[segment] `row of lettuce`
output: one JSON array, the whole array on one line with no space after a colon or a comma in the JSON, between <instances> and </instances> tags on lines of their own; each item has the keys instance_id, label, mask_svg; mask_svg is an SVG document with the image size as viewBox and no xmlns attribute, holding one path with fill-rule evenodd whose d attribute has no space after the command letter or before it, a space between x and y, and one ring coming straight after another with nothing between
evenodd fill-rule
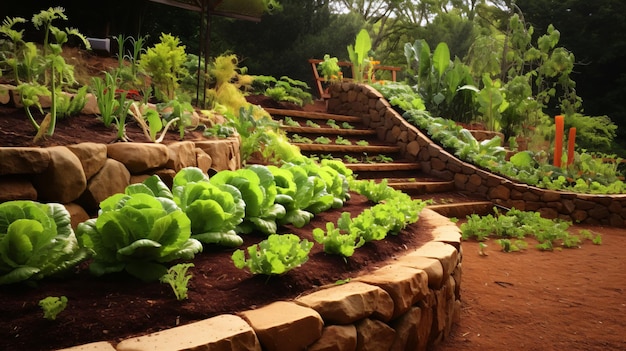
<instances>
[{"instance_id":1,"label":"row of lettuce","mask_svg":"<svg viewBox=\"0 0 626 351\"><path fill-rule=\"evenodd\" d=\"M171 191L158 176L150 176L142 183L128 185L124 193L114 194L101 202L98 216L81 223L73 231L70 215L63 205L22 200L0 203L0 285L37 280L64 272L89 259L89 271L96 276L125 271L145 281L154 281L167 274L167 262L190 260L203 250L203 245L218 245L233 248L243 245L242 235L253 233L269 237L246 250L234 250L233 261L238 268L246 267L254 274L281 274L305 262L313 244L292 234L276 234L281 226L290 225L299 228L309 223L316 214L331 209L340 209L349 198L352 190L377 203L353 219L346 211L336 223L328 223L325 230L318 228L314 229L314 239L323 246L325 252L350 257L355 249L370 241L384 239L388 233L397 234L408 224L416 221L426 202L412 199L407 195L391 188L385 183L355 179L342 162L324 160L319 164L313 162L287 163L281 166L252 165L235 171L222 171L210 177L197 168L184 168L176 174Z\"/></svg>"}]
</instances>

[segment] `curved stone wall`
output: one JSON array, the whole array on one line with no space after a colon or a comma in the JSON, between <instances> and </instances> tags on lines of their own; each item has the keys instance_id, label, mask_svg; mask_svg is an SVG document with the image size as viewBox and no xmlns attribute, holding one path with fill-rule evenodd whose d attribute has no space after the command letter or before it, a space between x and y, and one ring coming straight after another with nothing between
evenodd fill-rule
<instances>
[{"instance_id":1,"label":"curved stone wall","mask_svg":"<svg viewBox=\"0 0 626 351\"><path fill-rule=\"evenodd\" d=\"M453 324L460 318L460 294L462 270L461 234L458 228L446 218L429 209L424 209L418 219L431 229L432 240L419 249L411 250L371 273L357 277L345 284L327 286L291 301L278 301L262 307L233 314L221 315L148 335L129 338L115 345L105 341L91 343L61 350L119 351L162 350L269 351L327 350L350 351L392 351L411 350L424 351L439 343L447 337Z\"/></svg>"},{"instance_id":2,"label":"curved stone wall","mask_svg":"<svg viewBox=\"0 0 626 351\"><path fill-rule=\"evenodd\" d=\"M516 182L505 177L499 176L460 160L433 142L424 134L401 117L382 96L379 92L368 86L351 83L343 83L330 86L331 97L328 101L328 112L362 117L366 125L377 130L379 139L394 143L401 147L404 157L419 162L424 172L449 180L454 180L456 189L482 195L501 207L540 212L546 218L559 218L577 223L609 225L619 227L626 227L626 195L594 195L548 190Z\"/></svg>"},{"instance_id":3,"label":"curved stone wall","mask_svg":"<svg viewBox=\"0 0 626 351\"><path fill-rule=\"evenodd\" d=\"M408 250L406 254L367 275L356 277L346 284L326 287L292 301L278 301L269 305L231 315L222 315L148 335L130 338L115 345L106 341L76 346L65 350L100 350L104 351L209 349L229 351L336 350L424 350L444 340L460 313L460 296L462 269L461 235L457 227L446 218L426 208L419 217L431 231L433 240L416 250ZM240 166L239 139L233 138L227 140L180 142L167 145L146 143L120 143L107 145L91 143L46 148L0 147L0 202L12 200L30 200L62 203L71 211L73 227L96 213L100 201L115 193L123 192L128 184L139 182L156 173L170 186L175 173L183 167L196 166L206 171L213 170L236 169Z\"/></svg>"}]
</instances>

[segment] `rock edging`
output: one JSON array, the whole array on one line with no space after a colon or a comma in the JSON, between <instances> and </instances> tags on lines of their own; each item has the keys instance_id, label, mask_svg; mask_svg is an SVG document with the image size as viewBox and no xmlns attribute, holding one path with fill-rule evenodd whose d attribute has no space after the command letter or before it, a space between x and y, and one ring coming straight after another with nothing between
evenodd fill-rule
<instances>
[{"instance_id":1,"label":"rock edging","mask_svg":"<svg viewBox=\"0 0 626 351\"><path fill-rule=\"evenodd\" d=\"M86 220L92 214L97 213L99 203L110 195L122 192L130 183L137 183L154 174L159 175L164 182L171 186L174 175L181 169L187 167L199 167L205 172L239 168L240 162L238 137L218 140L182 141L167 145L151 143L130 143L100 144L88 142L74 145L43 148L27 147L0 147L0 202L15 200L30 200L42 202L57 202L65 205L72 215L73 224Z\"/></svg>"},{"instance_id":2,"label":"rock edging","mask_svg":"<svg viewBox=\"0 0 626 351\"><path fill-rule=\"evenodd\" d=\"M497 205L507 208L516 208L520 210L539 212L543 217L552 219L558 218L577 223L626 227L626 194L612 195L597 195L548 190L516 182L505 177L497 175L460 160L435 143L419 130L401 117L390 105L379 92L369 86L347 82L339 84L335 84L330 87L331 97L328 101L328 112L345 115L361 117L366 126L376 129L379 139L398 144L404 157L420 163L421 169L426 173L448 180L453 180L457 190L464 191L483 196Z\"/></svg>"},{"instance_id":3,"label":"rock edging","mask_svg":"<svg viewBox=\"0 0 626 351\"><path fill-rule=\"evenodd\" d=\"M327 350L350 351L359 350L392 351L409 349L421 351L439 343L448 336L452 326L460 317L460 293L462 270L461 234L457 226L446 218L429 209L424 209L419 217L433 232L433 239L424 246L410 251L369 274L356 278L346 284L327 286L291 301L278 301L262 307L234 314L221 315L151 334L126 339L115 345L105 341L76 346L57 351L136 351L145 350L178 351L194 349L203 349L221 351L292 351L303 350L316 351Z\"/></svg>"}]
</instances>

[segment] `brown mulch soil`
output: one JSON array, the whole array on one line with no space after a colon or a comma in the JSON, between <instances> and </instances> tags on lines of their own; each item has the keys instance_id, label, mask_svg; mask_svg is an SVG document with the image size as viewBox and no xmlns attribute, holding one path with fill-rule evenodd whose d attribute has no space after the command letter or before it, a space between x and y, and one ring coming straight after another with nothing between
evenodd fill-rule
<instances>
[{"instance_id":1,"label":"brown mulch soil","mask_svg":"<svg viewBox=\"0 0 626 351\"><path fill-rule=\"evenodd\" d=\"M543 252L533 248L531 243L526 251L514 253L503 253L493 240L487 242L486 256L479 255L479 244L474 241L463 242L463 270L461 295L462 307L460 323L454 327L449 338L432 351L517 350L533 351L546 350L597 351L626 350L626 275L626 260L623 255L626 244L626 228L575 225L571 231L576 234L579 229L589 229L602 235L602 245L594 245L587 240L580 248Z\"/></svg>"},{"instance_id":2,"label":"brown mulch soil","mask_svg":"<svg viewBox=\"0 0 626 351\"><path fill-rule=\"evenodd\" d=\"M0 286L0 350L49 350L102 340L118 341L133 336L153 332L221 314L232 313L258 307L280 299L290 299L318 287L354 277L382 266L386 261L403 254L431 239L429 233L431 229L418 221L396 236L390 236L385 240L368 244L356 250L355 255L345 260L339 256L325 254L319 244L314 245L307 263L280 276L256 276L235 267L230 257L234 249L208 247L192 261L195 266L189 270L194 275L189 284L189 299L177 302L170 286L160 283L143 283L124 274L114 274L98 278L91 276L84 265L66 279L48 279L38 282L37 286L18 285ZM350 212L355 216L371 205L364 197L354 194L341 211L331 211L319 214L310 224L302 228L286 227L281 232L295 234L312 242L312 229L316 227L324 228L327 222L336 221L342 211ZM69 300L67 309L60 314L55 321L45 320L37 302L48 296L66 296ZM263 239L259 236L246 235L242 249Z\"/></svg>"}]
</instances>

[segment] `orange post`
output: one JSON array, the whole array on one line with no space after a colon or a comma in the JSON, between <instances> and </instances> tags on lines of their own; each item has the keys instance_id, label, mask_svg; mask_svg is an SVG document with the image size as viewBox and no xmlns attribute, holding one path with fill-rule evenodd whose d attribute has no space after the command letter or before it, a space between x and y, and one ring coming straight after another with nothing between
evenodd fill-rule
<instances>
[{"instance_id":1,"label":"orange post","mask_svg":"<svg viewBox=\"0 0 626 351\"><path fill-rule=\"evenodd\" d=\"M567 164L567 166L571 165L573 163L574 159L575 140L576 134L576 129L577 128L573 127L569 129L568 142Z\"/></svg>"},{"instance_id":2,"label":"orange post","mask_svg":"<svg viewBox=\"0 0 626 351\"><path fill-rule=\"evenodd\" d=\"M555 167L561 167L561 163L563 148L564 121L564 116L558 114L555 118L555 126L556 128L555 141L554 158L553 163Z\"/></svg>"}]
</instances>

